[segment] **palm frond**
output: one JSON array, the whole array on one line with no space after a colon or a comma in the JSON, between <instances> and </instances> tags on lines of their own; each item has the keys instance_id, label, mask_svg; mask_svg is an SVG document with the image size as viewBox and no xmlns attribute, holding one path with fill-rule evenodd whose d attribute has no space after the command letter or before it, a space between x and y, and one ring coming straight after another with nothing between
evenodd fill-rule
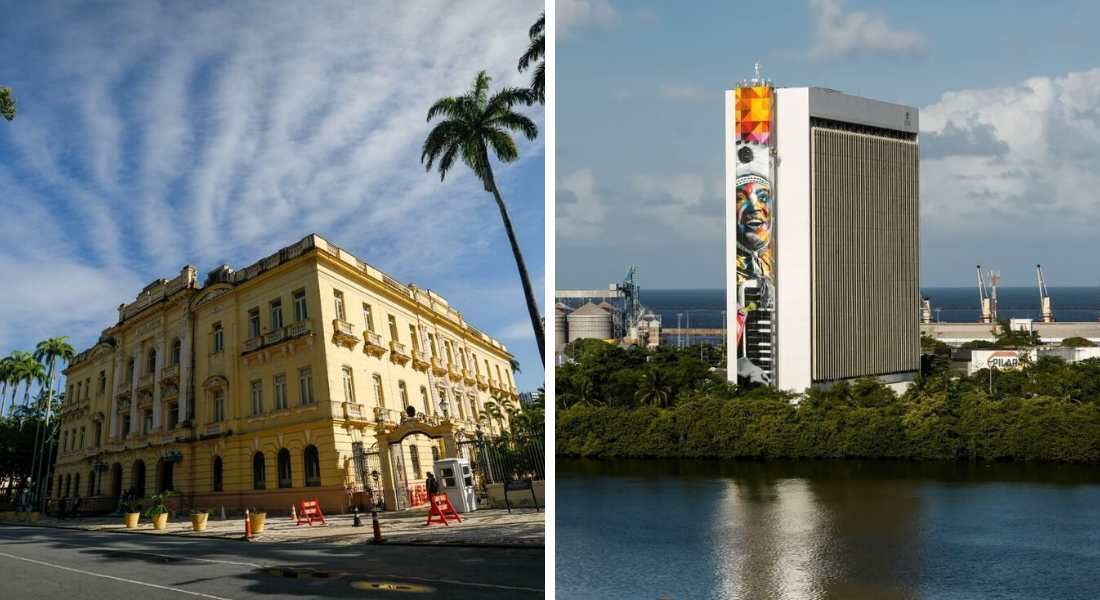
<instances>
[{"instance_id":1,"label":"palm frond","mask_svg":"<svg viewBox=\"0 0 1100 600\"><path fill-rule=\"evenodd\" d=\"M505 163L514 161L518 156L518 150L512 137L504 131L498 130L493 130L486 134L486 138L493 149L495 154L500 161Z\"/></svg>"},{"instance_id":2,"label":"palm frond","mask_svg":"<svg viewBox=\"0 0 1100 600\"><path fill-rule=\"evenodd\" d=\"M525 137L532 140L536 138L538 134L538 129L534 122L523 114L508 111L508 112L499 114L488 120L486 125L503 127L510 130L522 132Z\"/></svg>"}]
</instances>

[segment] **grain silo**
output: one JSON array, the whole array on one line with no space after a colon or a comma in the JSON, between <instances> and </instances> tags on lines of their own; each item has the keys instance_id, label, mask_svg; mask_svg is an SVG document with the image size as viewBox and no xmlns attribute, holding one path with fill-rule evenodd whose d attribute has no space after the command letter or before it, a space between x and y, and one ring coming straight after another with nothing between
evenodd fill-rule
<instances>
[{"instance_id":1,"label":"grain silo","mask_svg":"<svg viewBox=\"0 0 1100 600\"><path fill-rule=\"evenodd\" d=\"M597 305L589 302L574 311L566 317L567 323L567 338L569 342L579 339L597 339L606 340L612 338L612 315Z\"/></svg>"},{"instance_id":2,"label":"grain silo","mask_svg":"<svg viewBox=\"0 0 1100 600\"><path fill-rule=\"evenodd\" d=\"M567 316L573 309L562 303L558 303L555 307L555 352L561 352L568 340L568 333Z\"/></svg>"}]
</instances>

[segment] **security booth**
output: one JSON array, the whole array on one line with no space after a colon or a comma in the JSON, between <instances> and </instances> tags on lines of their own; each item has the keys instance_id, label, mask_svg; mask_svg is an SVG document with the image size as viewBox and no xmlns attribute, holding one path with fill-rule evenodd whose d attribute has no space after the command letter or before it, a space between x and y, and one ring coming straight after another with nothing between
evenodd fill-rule
<instances>
[{"instance_id":1,"label":"security booth","mask_svg":"<svg viewBox=\"0 0 1100 600\"><path fill-rule=\"evenodd\" d=\"M433 465L433 470L439 485L441 493L445 493L453 506L460 514L477 510L477 506L473 473L468 458L446 458L435 461Z\"/></svg>"}]
</instances>

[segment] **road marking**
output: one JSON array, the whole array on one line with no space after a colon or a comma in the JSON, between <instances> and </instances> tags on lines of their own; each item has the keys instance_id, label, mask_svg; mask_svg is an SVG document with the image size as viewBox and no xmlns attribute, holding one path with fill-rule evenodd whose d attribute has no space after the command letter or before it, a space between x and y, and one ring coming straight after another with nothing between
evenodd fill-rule
<instances>
[{"instance_id":1,"label":"road marking","mask_svg":"<svg viewBox=\"0 0 1100 600\"><path fill-rule=\"evenodd\" d=\"M429 578L401 575L386 575L376 574L380 576L396 579L400 579L420 581L432 583L445 583L453 585L469 586L476 587L543 593L544 589L519 586L514 586L473 582L456 580Z\"/></svg>"},{"instance_id":2,"label":"road marking","mask_svg":"<svg viewBox=\"0 0 1100 600\"><path fill-rule=\"evenodd\" d=\"M231 600L231 599L213 595L145 582L68 567L18 556L2 552L0 552L0 556L64 570L95 577L103 578L138 585L164 590L173 591L189 595L212 599L213 600Z\"/></svg>"}]
</instances>

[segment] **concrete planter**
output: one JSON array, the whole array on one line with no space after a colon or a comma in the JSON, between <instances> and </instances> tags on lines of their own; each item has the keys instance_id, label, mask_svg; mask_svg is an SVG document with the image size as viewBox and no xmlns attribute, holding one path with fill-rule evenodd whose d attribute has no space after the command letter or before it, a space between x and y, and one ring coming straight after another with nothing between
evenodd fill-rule
<instances>
[{"instance_id":1,"label":"concrete planter","mask_svg":"<svg viewBox=\"0 0 1100 600\"><path fill-rule=\"evenodd\" d=\"M266 512L256 512L250 514L251 526L253 535L263 533L266 521Z\"/></svg>"},{"instance_id":2,"label":"concrete planter","mask_svg":"<svg viewBox=\"0 0 1100 600\"><path fill-rule=\"evenodd\" d=\"M134 512L132 513L124 513L124 523L127 529L133 529L137 527L140 517L140 512Z\"/></svg>"},{"instance_id":3,"label":"concrete planter","mask_svg":"<svg viewBox=\"0 0 1100 600\"><path fill-rule=\"evenodd\" d=\"M164 530L167 525L168 513L161 513L151 518L155 530Z\"/></svg>"},{"instance_id":4,"label":"concrete planter","mask_svg":"<svg viewBox=\"0 0 1100 600\"><path fill-rule=\"evenodd\" d=\"M205 531L206 529L208 517L208 513L201 513L197 514L192 514L191 519L193 531Z\"/></svg>"}]
</instances>

